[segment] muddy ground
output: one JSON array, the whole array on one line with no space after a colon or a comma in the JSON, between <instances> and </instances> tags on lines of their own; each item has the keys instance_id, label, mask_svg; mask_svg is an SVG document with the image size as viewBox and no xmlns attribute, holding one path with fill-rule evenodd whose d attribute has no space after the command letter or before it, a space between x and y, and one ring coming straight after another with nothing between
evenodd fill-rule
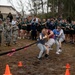
<instances>
[{"instance_id":1,"label":"muddy ground","mask_svg":"<svg viewBox=\"0 0 75 75\"><path fill-rule=\"evenodd\" d=\"M70 71L71 75L75 75L75 45L73 44L65 44L64 42L63 47L63 51L60 55L56 55L55 52L56 52L55 49L50 51L50 55L48 59L45 58L45 57L41 60L40 61L36 58L39 52L39 50L36 45L34 45L26 49L24 49L15 53L14 55L10 56L6 55L2 56L0 56L0 75L3 75L5 72L5 67L7 63L10 67L10 68L12 75L65 75L65 71L66 71L65 67L67 63L69 63L71 68L70 67ZM13 45L10 47L4 47L4 45L0 47L0 53L11 50L11 49L16 48L22 47L31 43L35 41L27 40L18 40L18 44L17 45ZM18 63L20 60L23 64L23 65L22 67L18 67Z\"/></svg>"}]
</instances>

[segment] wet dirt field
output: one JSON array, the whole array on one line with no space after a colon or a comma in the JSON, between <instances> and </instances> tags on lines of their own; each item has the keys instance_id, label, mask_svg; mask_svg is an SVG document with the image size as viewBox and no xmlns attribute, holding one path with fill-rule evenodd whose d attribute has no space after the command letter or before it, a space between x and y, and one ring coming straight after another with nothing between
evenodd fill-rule
<instances>
[{"instance_id":1,"label":"wet dirt field","mask_svg":"<svg viewBox=\"0 0 75 75\"><path fill-rule=\"evenodd\" d=\"M13 75L65 75L66 68L65 67L67 63L69 63L71 68L70 67L70 71L71 75L75 75L75 44L65 44L64 42L63 46L62 50L63 48L63 50L61 54L60 55L56 55L55 51L56 53L55 47L52 48L54 49L50 51L50 55L48 59L47 60L44 56L42 60L38 60L36 57L38 56L39 52L39 50L36 45L34 45L26 49L23 49L17 52L16 52L11 56L6 55L2 56L0 56L0 75L3 75L5 72L5 68L7 63L10 67L10 70L12 74ZM8 51L11 51L11 49L16 48L14 49L22 47L31 43L35 41L27 40L18 40L18 43L15 45L10 46L12 47L4 47L4 45L0 47L0 53ZM21 61L23 65L22 67L18 67L18 62Z\"/></svg>"}]
</instances>

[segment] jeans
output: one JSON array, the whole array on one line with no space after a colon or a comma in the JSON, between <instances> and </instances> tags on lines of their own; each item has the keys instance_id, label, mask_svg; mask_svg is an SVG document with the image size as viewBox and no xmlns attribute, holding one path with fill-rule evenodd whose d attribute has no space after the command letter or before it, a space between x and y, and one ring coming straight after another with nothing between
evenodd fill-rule
<instances>
[{"instance_id":1,"label":"jeans","mask_svg":"<svg viewBox=\"0 0 75 75\"><path fill-rule=\"evenodd\" d=\"M37 44L37 45L40 50L38 58L41 58L45 50L46 50L44 45L40 43Z\"/></svg>"}]
</instances>

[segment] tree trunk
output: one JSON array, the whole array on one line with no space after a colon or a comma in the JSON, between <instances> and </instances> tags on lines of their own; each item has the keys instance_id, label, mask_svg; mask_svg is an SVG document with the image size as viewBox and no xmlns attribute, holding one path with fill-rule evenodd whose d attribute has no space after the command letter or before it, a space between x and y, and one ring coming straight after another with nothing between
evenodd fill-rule
<instances>
[{"instance_id":1,"label":"tree trunk","mask_svg":"<svg viewBox=\"0 0 75 75\"><path fill-rule=\"evenodd\" d=\"M58 0L58 14L60 15L64 14L62 12L62 1L60 0Z\"/></svg>"},{"instance_id":2,"label":"tree trunk","mask_svg":"<svg viewBox=\"0 0 75 75\"><path fill-rule=\"evenodd\" d=\"M48 0L47 1L47 14L48 12L48 7L49 5Z\"/></svg>"},{"instance_id":3,"label":"tree trunk","mask_svg":"<svg viewBox=\"0 0 75 75\"><path fill-rule=\"evenodd\" d=\"M44 14L43 2L43 0L41 0L42 10L42 14Z\"/></svg>"}]
</instances>

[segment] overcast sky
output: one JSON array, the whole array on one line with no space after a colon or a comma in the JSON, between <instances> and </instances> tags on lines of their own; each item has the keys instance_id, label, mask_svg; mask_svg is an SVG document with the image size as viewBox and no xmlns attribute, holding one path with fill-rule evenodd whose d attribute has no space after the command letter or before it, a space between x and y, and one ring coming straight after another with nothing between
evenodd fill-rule
<instances>
[{"instance_id":1,"label":"overcast sky","mask_svg":"<svg viewBox=\"0 0 75 75\"><path fill-rule=\"evenodd\" d=\"M27 2L32 0L22 0L24 7L25 13L28 14L29 14L29 10L31 9L28 4L30 2ZM12 2L14 5L15 9L19 12L23 11L22 10L22 8L20 4L19 6L17 2L19 2L19 0L11 0L14 2ZM13 6L7 1L9 0L0 0L0 5L2 5ZM46 4L44 7L44 10L46 13L47 9ZM41 11L40 9L39 13ZM42 0L45 1L47 0ZM36 0L38 1L40 0Z\"/></svg>"},{"instance_id":2,"label":"overcast sky","mask_svg":"<svg viewBox=\"0 0 75 75\"><path fill-rule=\"evenodd\" d=\"M11 5L6 1L8 0L0 0L0 5Z\"/></svg>"},{"instance_id":3,"label":"overcast sky","mask_svg":"<svg viewBox=\"0 0 75 75\"><path fill-rule=\"evenodd\" d=\"M4 5L11 6L11 4L6 0L0 0L0 5ZM19 11L20 12L21 11L19 5L17 5L17 1L19 0L13 0L13 3L14 5L18 12ZM25 5L28 6L26 4L28 3L25 3L29 0L22 0ZM28 11L26 7L24 7L24 8L26 12L27 14L28 12Z\"/></svg>"}]
</instances>

